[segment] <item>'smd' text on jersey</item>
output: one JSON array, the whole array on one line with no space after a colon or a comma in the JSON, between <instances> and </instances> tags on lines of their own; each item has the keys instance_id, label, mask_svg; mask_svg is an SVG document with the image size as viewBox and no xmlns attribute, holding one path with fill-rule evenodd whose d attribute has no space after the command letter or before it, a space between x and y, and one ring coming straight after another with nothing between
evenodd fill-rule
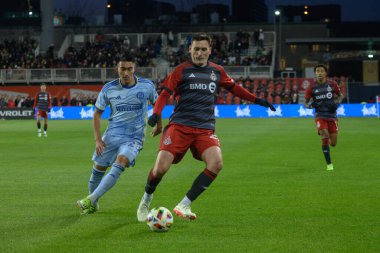
<instances>
[{"instance_id":1,"label":"'smd' text on jersey","mask_svg":"<svg viewBox=\"0 0 380 253\"><path fill-rule=\"evenodd\" d=\"M235 84L232 78L228 76L224 69L219 65L209 62L207 66L203 67L195 66L189 60L177 66L165 80L162 86L163 89L166 89L169 93L173 95L175 105L173 113L170 118L170 122L176 123L197 128L214 129L215 125L214 109L216 99L220 86L228 89L232 88Z\"/></svg>"}]
</instances>

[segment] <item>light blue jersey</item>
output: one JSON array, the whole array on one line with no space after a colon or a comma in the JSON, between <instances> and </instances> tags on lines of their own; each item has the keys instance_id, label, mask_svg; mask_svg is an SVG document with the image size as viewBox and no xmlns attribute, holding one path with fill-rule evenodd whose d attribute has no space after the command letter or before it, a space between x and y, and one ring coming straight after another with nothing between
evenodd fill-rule
<instances>
[{"instance_id":1,"label":"light blue jersey","mask_svg":"<svg viewBox=\"0 0 380 253\"><path fill-rule=\"evenodd\" d=\"M125 87L121 86L119 79L114 80L104 85L104 86L99 94L95 105L98 110L103 111L110 105L111 113L109 119L108 126L102 138L106 145L105 151L101 156L97 156L95 151L93 158L96 164L103 166L108 166L112 164L118 155L122 154L127 157L130 162L130 166L132 166L142 146L145 136L147 113L149 103L154 104L158 96L152 81L135 76L136 85Z\"/></svg>"}]
</instances>

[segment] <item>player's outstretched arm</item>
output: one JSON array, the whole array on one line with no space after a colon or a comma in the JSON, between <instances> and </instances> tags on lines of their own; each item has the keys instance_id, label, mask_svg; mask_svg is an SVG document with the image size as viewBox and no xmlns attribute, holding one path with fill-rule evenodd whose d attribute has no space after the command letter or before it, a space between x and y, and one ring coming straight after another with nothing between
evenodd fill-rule
<instances>
[{"instance_id":1,"label":"player's outstretched arm","mask_svg":"<svg viewBox=\"0 0 380 253\"><path fill-rule=\"evenodd\" d=\"M269 107L272 111L276 111L276 108L270 103L267 100L258 98L247 90L240 86L235 84L231 87L226 89L236 96L240 97L241 98L255 103L259 105L263 106L267 108Z\"/></svg>"},{"instance_id":2,"label":"player's outstretched arm","mask_svg":"<svg viewBox=\"0 0 380 253\"><path fill-rule=\"evenodd\" d=\"M271 111L276 111L276 108L270 103L266 100L264 99L256 98L255 101L255 103L261 106L263 106L267 108L269 107Z\"/></svg>"}]
</instances>

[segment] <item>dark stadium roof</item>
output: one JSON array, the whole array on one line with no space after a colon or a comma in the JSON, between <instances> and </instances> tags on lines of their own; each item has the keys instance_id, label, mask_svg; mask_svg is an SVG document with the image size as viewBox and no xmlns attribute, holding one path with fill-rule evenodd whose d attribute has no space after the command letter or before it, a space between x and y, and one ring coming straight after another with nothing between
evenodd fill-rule
<instances>
[{"instance_id":1,"label":"dark stadium roof","mask_svg":"<svg viewBox=\"0 0 380 253\"><path fill-rule=\"evenodd\" d=\"M339 43L368 43L369 41L376 42L380 42L380 37L368 37L362 38L350 37L348 38L289 38L285 40L286 44L314 44L318 43L318 44Z\"/></svg>"}]
</instances>

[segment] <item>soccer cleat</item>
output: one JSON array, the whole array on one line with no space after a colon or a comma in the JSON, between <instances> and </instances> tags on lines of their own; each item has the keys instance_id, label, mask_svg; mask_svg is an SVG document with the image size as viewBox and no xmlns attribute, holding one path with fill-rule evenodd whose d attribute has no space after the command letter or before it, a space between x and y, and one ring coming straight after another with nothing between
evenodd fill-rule
<instances>
[{"instance_id":1,"label":"soccer cleat","mask_svg":"<svg viewBox=\"0 0 380 253\"><path fill-rule=\"evenodd\" d=\"M195 220L196 218L196 214L192 212L190 206L186 206L178 204L173 210L175 214L185 219L190 220Z\"/></svg>"},{"instance_id":2,"label":"soccer cleat","mask_svg":"<svg viewBox=\"0 0 380 253\"><path fill-rule=\"evenodd\" d=\"M148 217L150 202L152 201L146 202L144 201L144 197L143 197L140 202L139 206L137 210L137 218L139 222L146 222L147 220L147 215Z\"/></svg>"},{"instance_id":3,"label":"soccer cleat","mask_svg":"<svg viewBox=\"0 0 380 253\"><path fill-rule=\"evenodd\" d=\"M42 133L40 132L38 132L38 137L41 137L42 135Z\"/></svg>"},{"instance_id":4,"label":"soccer cleat","mask_svg":"<svg viewBox=\"0 0 380 253\"><path fill-rule=\"evenodd\" d=\"M44 132L44 137L47 137L47 132Z\"/></svg>"},{"instance_id":5,"label":"soccer cleat","mask_svg":"<svg viewBox=\"0 0 380 253\"><path fill-rule=\"evenodd\" d=\"M325 170L330 171L334 170L333 165L334 164L328 164L327 167L328 168Z\"/></svg>"},{"instance_id":6,"label":"soccer cleat","mask_svg":"<svg viewBox=\"0 0 380 253\"><path fill-rule=\"evenodd\" d=\"M91 214L94 213L99 210L99 206L98 204L94 205L89 197L87 197L85 198L77 201L77 207L81 209L81 215Z\"/></svg>"}]
</instances>

